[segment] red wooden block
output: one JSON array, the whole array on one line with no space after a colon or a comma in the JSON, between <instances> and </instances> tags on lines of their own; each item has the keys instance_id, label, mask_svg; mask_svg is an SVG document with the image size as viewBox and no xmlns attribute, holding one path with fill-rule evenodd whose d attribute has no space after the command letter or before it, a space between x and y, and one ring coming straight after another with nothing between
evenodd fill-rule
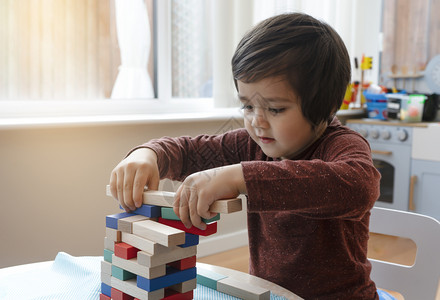
<instances>
[{"instance_id":1,"label":"red wooden block","mask_svg":"<svg viewBox=\"0 0 440 300\"><path fill-rule=\"evenodd\" d=\"M118 257L125 259L129 259L137 257L137 252L140 251L140 250L126 243L123 242L115 244L115 247L114 254Z\"/></svg>"},{"instance_id":2,"label":"red wooden block","mask_svg":"<svg viewBox=\"0 0 440 300\"><path fill-rule=\"evenodd\" d=\"M213 234L217 232L217 222L213 222L205 225L207 225L207 226L206 230L202 230L197 228L193 226L190 229L186 228L182 222L177 220L170 220L159 217L159 218L158 222L181 230L192 234L204 236L208 236Z\"/></svg>"},{"instance_id":3,"label":"red wooden block","mask_svg":"<svg viewBox=\"0 0 440 300\"><path fill-rule=\"evenodd\" d=\"M111 300L111 298L106 295L101 293L100 296L100 300Z\"/></svg>"},{"instance_id":4,"label":"red wooden block","mask_svg":"<svg viewBox=\"0 0 440 300\"><path fill-rule=\"evenodd\" d=\"M193 298L193 290L189 291L185 293L180 293L171 289L165 289L165 297L162 299L169 300L192 300Z\"/></svg>"},{"instance_id":5,"label":"red wooden block","mask_svg":"<svg viewBox=\"0 0 440 300\"><path fill-rule=\"evenodd\" d=\"M119 290L114 288L111 288L111 299L114 300L134 300L134 297L122 292L122 291Z\"/></svg>"},{"instance_id":6,"label":"red wooden block","mask_svg":"<svg viewBox=\"0 0 440 300\"><path fill-rule=\"evenodd\" d=\"M167 264L170 266L174 268L179 270L183 270L191 268L196 266L196 256L192 256L192 257L185 258L180 260L169 263Z\"/></svg>"}]
</instances>

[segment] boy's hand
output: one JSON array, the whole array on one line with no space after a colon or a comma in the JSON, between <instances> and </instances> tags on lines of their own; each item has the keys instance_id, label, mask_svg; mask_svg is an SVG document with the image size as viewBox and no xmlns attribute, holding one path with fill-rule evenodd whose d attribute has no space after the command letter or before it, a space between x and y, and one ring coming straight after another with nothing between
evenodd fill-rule
<instances>
[{"instance_id":1,"label":"boy's hand","mask_svg":"<svg viewBox=\"0 0 440 300\"><path fill-rule=\"evenodd\" d=\"M132 211L138 208L142 205L142 199L144 188L147 184L149 190L157 190L160 178L157 163L157 158L156 154L153 150L146 148L141 148L134 151L116 166L111 173L110 180L110 189L113 197L118 200L123 208L127 211Z\"/></svg>"},{"instance_id":2,"label":"boy's hand","mask_svg":"<svg viewBox=\"0 0 440 300\"><path fill-rule=\"evenodd\" d=\"M195 173L187 177L177 191L174 204L174 212L178 215L185 226L189 229L192 225L202 230L206 229L206 224L202 222L201 217L208 219L213 217L217 214L209 212L209 206L216 200L232 198L236 197L240 194L246 194L246 189L241 164L236 164Z\"/></svg>"}]
</instances>

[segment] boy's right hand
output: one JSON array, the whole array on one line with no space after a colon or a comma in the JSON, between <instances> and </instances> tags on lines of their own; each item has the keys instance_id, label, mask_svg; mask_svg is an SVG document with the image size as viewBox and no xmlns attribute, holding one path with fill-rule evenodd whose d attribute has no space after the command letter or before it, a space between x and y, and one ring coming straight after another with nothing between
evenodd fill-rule
<instances>
[{"instance_id":1,"label":"boy's right hand","mask_svg":"<svg viewBox=\"0 0 440 300\"><path fill-rule=\"evenodd\" d=\"M110 180L110 188L112 196L119 201L121 206L127 211L132 211L138 208L142 205L142 198L145 186L147 185L149 190L157 190L159 185L160 178L157 163L157 155L153 150L146 148L139 148L131 153L115 167L111 173Z\"/></svg>"}]
</instances>

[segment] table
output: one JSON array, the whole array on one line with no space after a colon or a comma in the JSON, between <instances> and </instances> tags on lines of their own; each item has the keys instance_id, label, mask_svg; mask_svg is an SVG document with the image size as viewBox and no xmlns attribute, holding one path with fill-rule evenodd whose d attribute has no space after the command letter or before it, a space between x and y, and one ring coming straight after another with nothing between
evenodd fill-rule
<instances>
[{"instance_id":1,"label":"table","mask_svg":"<svg viewBox=\"0 0 440 300\"><path fill-rule=\"evenodd\" d=\"M102 256L95 256L75 257L63 252L59 252L54 261L49 261L23 265L0 269L0 299L4 300L13 299L19 299L23 300L28 299L97 299L100 292L100 277ZM275 295L294 300L302 299L291 292L275 284L257 277L238 271L222 267L201 263L197 263L197 267L207 269L212 271L232 278L236 280L245 282L268 289Z\"/></svg>"}]
</instances>

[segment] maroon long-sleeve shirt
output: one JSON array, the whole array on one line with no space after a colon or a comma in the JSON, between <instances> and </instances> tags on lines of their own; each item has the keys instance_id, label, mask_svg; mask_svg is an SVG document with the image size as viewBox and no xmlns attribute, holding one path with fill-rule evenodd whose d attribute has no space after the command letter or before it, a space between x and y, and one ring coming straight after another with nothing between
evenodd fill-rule
<instances>
[{"instance_id":1,"label":"maroon long-sleeve shirt","mask_svg":"<svg viewBox=\"0 0 440 300\"><path fill-rule=\"evenodd\" d=\"M192 173L211 168L232 164L241 163L248 193L248 223L250 258L250 273L280 285L306 299L378 299L375 284L370 279L371 266L367 258L367 250L370 210L378 197L380 176L372 162L369 145L361 136L344 126L335 118L320 138L294 159L282 160L266 156L261 149L250 137L244 128L214 136L202 135L195 137L163 138L151 141L138 147L148 147L157 152L161 178L181 180Z\"/></svg>"}]
</instances>

